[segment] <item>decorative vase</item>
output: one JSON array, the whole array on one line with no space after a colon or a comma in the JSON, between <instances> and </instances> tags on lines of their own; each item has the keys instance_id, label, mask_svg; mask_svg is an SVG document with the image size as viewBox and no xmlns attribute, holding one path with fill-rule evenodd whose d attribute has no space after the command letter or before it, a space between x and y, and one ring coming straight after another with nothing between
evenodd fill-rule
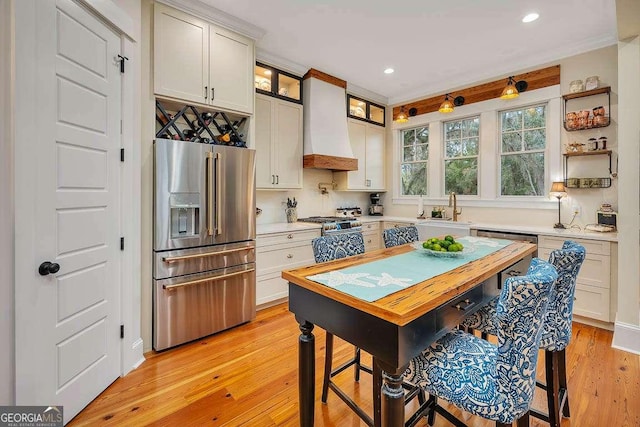
<instances>
[{"instance_id":1,"label":"decorative vase","mask_svg":"<svg viewBox=\"0 0 640 427\"><path fill-rule=\"evenodd\" d=\"M297 209L295 208L286 208L285 210L287 221L288 223L292 223L297 222Z\"/></svg>"}]
</instances>

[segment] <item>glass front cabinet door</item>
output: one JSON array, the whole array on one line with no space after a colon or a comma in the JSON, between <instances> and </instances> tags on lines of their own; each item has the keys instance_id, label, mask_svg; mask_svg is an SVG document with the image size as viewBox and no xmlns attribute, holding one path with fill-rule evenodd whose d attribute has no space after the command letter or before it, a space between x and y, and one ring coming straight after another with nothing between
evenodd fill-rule
<instances>
[{"instance_id":1,"label":"glass front cabinet door","mask_svg":"<svg viewBox=\"0 0 640 427\"><path fill-rule=\"evenodd\" d=\"M385 107L347 93L348 107L348 111L347 113L348 117L357 119L381 126L385 126Z\"/></svg>"},{"instance_id":2,"label":"glass front cabinet door","mask_svg":"<svg viewBox=\"0 0 640 427\"><path fill-rule=\"evenodd\" d=\"M256 61L254 81L256 92L259 93L302 104L302 78L268 65Z\"/></svg>"}]
</instances>

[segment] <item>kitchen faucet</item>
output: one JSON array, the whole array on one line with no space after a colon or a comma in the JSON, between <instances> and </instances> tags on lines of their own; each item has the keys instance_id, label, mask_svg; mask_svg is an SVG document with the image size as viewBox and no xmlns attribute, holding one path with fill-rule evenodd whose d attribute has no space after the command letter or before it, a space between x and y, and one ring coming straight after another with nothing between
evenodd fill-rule
<instances>
[{"instance_id":1,"label":"kitchen faucet","mask_svg":"<svg viewBox=\"0 0 640 427\"><path fill-rule=\"evenodd\" d=\"M460 208L460 210L457 209L457 202L456 193L454 192L450 192L449 197L449 207L453 207L453 222L457 222L458 214L459 216L462 212Z\"/></svg>"}]
</instances>

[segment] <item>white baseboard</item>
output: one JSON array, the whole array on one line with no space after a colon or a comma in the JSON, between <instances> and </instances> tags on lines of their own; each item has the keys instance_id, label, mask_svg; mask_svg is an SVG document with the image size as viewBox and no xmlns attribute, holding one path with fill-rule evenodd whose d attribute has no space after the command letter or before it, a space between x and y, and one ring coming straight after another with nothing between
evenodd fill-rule
<instances>
[{"instance_id":1,"label":"white baseboard","mask_svg":"<svg viewBox=\"0 0 640 427\"><path fill-rule=\"evenodd\" d=\"M613 342L612 343L612 347L618 349L640 355L640 326L615 321Z\"/></svg>"},{"instance_id":2,"label":"white baseboard","mask_svg":"<svg viewBox=\"0 0 640 427\"><path fill-rule=\"evenodd\" d=\"M124 368L123 376L134 370L138 367L146 360L143 353L143 342L142 338L138 338L137 340L132 343L131 351L128 360L134 361L130 366Z\"/></svg>"}]
</instances>

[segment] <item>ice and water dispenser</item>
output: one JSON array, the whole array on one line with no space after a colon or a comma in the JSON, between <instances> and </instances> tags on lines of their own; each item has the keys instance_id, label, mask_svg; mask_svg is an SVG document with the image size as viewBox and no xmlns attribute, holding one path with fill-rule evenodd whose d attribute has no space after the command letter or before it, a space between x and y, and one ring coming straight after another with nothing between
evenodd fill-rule
<instances>
[{"instance_id":1,"label":"ice and water dispenser","mask_svg":"<svg viewBox=\"0 0 640 427\"><path fill-rule=\"evenodd\" d=\"M170 195L171 229L171 237L176 238L194 236L200 234L200 193L174 193Z\"/></svg>"}]
</instances>

